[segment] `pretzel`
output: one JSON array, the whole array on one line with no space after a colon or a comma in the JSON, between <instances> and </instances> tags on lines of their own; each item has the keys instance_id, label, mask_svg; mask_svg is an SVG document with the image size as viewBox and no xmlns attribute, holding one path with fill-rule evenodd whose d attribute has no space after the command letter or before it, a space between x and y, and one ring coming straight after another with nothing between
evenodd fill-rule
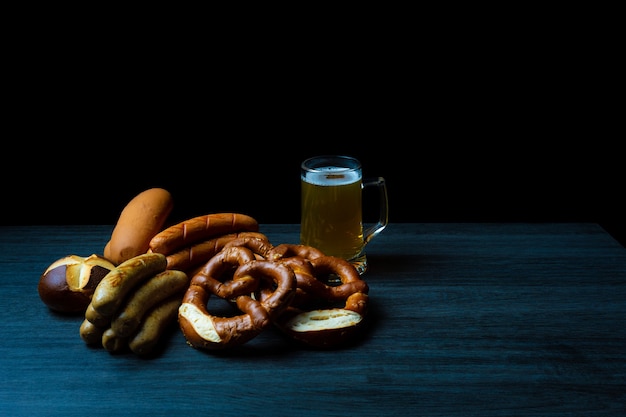
<instances>
[{"instance_id":1,"label":"pretzel","mask_svg":"<svg viewBox=\"0 0 626 417\"><path fill-rule=\"evenodd\" d=\"M241 246L250 249L255 255L255 259L265 259L274 247L269 241L266 236L258 232L243 232L238 234L238 236L225 244L224 248L235 246Z\"/></svg>"},{"instance_id":2,"label":"pretzel","mask_svg":"<svg viewBox=\"0 0 626 417\"><path fill-rule=\"evenodd\" d=\"M309 259L298 256L291 256L275 261L292 269L296 278L296 290L292 305L303 306L319 304L320 298L318 295L325 290L310 292L305 290L312 281L319 282L315 279L313 267ZM318 285L322 286L324 284L320 281Z\"/></svg>"},{"instance_id":3,"label":"pretzel","mask_svg":"<svg viewBox=\"0 0 626 417\"><path fill-rule=\"evenodd\" d=\"M272 248L267 254L267 259L274 261L297 256L307 259L312 259L324 256L324 253L318 249L310 246L299 244L292 244L282 243Z\"/></svg>"},{"instance_id":4,"label":"pretzel","mask_svg":"<svg viewBox=\"0 0 626 417\"><path fill-rule=\"evenodd\" d=\"M258 281L250 277L243 277L240 279L234 279L233 274L236 268L249 262L255 259L254 253L250 250L243 247L237 246L235 247L225 248L219 252L208 261L202 269L193 276L192 281L199 285L201 285L217 296L224 299L231 299L241 295L250 294L258 288Z\"/></svg>"},{"instance_id":5,"label":"pretzel","mask_svg":"<svg viewBox=\"0 0 626 417\"><path fill-rule=\"evenodd\" d=\"M303 290L330 301L336 301L345 300L351 295L357 293L362 293L367 294L369 290L367 283L361 279L359 274L355 267L349 262L341 258L330 256L324 256L310 260L313 269L314 276L306 277L306 282L299 283ZM332 274L339 277L341 284L334 286L325 284L321 278L325 277ZM363 311L356 311L359 313L365 312Z\"/></svg>"},{"instance_id":6,"label":"pretzel","mask_svg":"<svg viewBox=\"0 0 626 417\"><path fill-rule=\"evenodd\" d=\"M311 265L310 273L305 266L296 274L298 291L319 301L313 308L309 303L305 305L293 303L274 322L283 332L297 341L316 347L328 348L342 344L353 339L354 334L360 330L368 308L368 294L369 288L366 282L361 279L359 273L353 265L347 261L333 256L322 256L304 262L298 261L290 264L304 266L307 262ZM333 286L325 283L326 276L332 274L338 276L341 282L339 285ZM345 302L343 307L334 307L333 304L341 301Z\"/></svg>"},{"instance_id":7,"label":"pretzel","mask_svg":"<svg viewBox=\"0 0 626 417\"><path fill-rule=\"evenodd\" d=\"M270 319L274 319L279 315L290 305L294 298L297 285L295 274L292 269L284 265L269 261L263 260L257 260L243 265L236 270L234 275L234 279L240 279L245 276L251 276L256 277L262 280L259 291L255 296L261 300L261 303L270 315Z\"/></svg>"},{"instance_id":8,"label":"pretzel","mask_svg":"<svg viewBox=\"0 0 626 417\"><path fill-rule=\"evenodd\" d=\"M284 265L264 260L257 260L250 249L238 245L224 249L210 260L201 271L192 278L190 285L183 298L179 311L179 324L188 344L197 349L216 350L240 345L249 341L271 324L275 318L288 307L295 293L296 279L293 270ZM242 313L231 317L219 317L208 312L208 304L211 294L224 299L234 299L236 306ZM258 290L265 295L263 301L253 298ZM235 268L232 275L228 272Z\"/></svg>"},{"instance_id":9,"label":"pretzel","mask_svg":"<svg viewBox=\"0 0 626 417\"><path fill-rule=\"evenodd\" d=\"M267 325L270 321L267 311L261 306L260 302L255 300L248 296L241 296L236 299L237 308L244 313L237 316L225 318L215 316L210 314L206 307L211 294L204 286L192 282L183 299L178 313L179 325L188 344L196 349L215 350L238 345L245 343L259 334Z\"/></svg>"}]
</instances>

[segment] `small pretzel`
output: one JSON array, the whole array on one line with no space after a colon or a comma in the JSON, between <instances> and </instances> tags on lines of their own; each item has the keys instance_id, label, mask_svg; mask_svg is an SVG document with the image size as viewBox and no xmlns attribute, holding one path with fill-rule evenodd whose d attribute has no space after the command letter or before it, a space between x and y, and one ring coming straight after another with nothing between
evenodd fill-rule
<instances>
[{"instance_id":1,"label":"small pretzel","mask_svg":"<svg viewBox=\"0 0 626 417\"><path fill-rule=\"evenodd\" d=\"M250 340L256 336L271 323L273 318L287 308L295 293L296 281L293 271L284 265L262 260L251 259L241 263L244 256L255 256L249 249L237 246L226 248L216 256L223 259L214 261L214 256L203 271L192 278L191 284L184 296L179 311L179 323L188 344L196 348L213 350L240 345ZM243 313L232 317L218 317L209 313L207 306L211 294L224 298L234 295L237 308ZM231 278L222 283L226 276L225 271L229 269L225 264L232 265L232 261L239 263ZM251 293L260 287L267 297L260 301L253 298ZM268 292L270 285L275 289ZM221 255L223 251L231 254ZM209 275L215 273L218 277Z\"/></svg>"}]
</instances>

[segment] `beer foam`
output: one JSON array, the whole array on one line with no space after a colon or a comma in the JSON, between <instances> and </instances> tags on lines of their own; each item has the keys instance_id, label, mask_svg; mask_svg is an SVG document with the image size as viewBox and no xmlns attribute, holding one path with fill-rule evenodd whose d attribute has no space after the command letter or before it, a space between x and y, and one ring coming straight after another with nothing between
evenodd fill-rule
<instances>
[{"instance_id":1,"label":"beer foam","mask_svg":"<svg viewBox=\"0 0 626 417\"><path fill-rule=\"evenodd\" d=\"M344 185L351 184L360 180L360 172L343 167L327 166L329 167L322 167L318 168L313 172L307 172L302 174L302 179L306 182L311 184L323 186Z\"/></svg>"}]
</instances>

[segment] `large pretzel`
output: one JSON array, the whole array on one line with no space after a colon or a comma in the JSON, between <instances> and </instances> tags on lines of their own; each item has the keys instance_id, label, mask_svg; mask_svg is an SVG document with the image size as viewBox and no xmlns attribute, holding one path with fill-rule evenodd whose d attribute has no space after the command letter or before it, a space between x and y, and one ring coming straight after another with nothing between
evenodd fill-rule
<instances>
[{"instance_id":1,"label":"large pretzel","mask_svg":"<svg viewBox=\"0 0 626 417\"><path fill-rule=\"evenodd\" d=\"M296 279L293 270L284 265L264 260L256 260L254 254L250 249L240 246L233 246L224 249L210 260L201 271L192 278L190 285L183 298L179 311L179 324L188 344L195 348L213 350L240 345L252 339L270 324L276 316L288 307L295 293ZM211 294L227 300L234 300L237 308L243 313L232 317L219 317L210 313L207 308ZM266 299L260 300L253 298L255 291L263 291Z\"/></svg>"},{"instance_id":2,"label":"large pretzel","mask_svg":"<svg viewBox=\"0 0 626 417\"><path fill-rule=\"evenodd\" d=\"M351 295L359 293L366 294L370 291L366 282L361 279L359 273L351 263L343 259L330 256L322 256L324 257L315 258L310 261L313 268L313 275L298 283L304 291L333 302L336 301L347 300ZM324 278L331 274L339 277L341 284L335 286L331 285L325 284L329 280ZM365 309L359 309L356 313L365 314Z\"/></svg>"},{"instance_id":3,"label":"large pretzel","mask_svg":"<svg viewBox=\"0 0 626 417\"><path fill-rule=\"evenodd\" d=\"M235 246L241 246L250 249L255 255L256 259L266 259L268 254L273 249L273 245L269 241L265 235L257 232L247 232L245 233L241 233L234 239L225 244L224 248Z\"/></svg>"},{"instance_id":4,"label":"large pretzel","mask_svg":"<svg viewBox=\"0 0 626 417\"><path fill-rule=\"evenodd\" d=\"M312 259L320 257L325 255L319 249L307 245L283 243L273 247L266 255L268 260L274 261L297 256L308 259Z\"/></svg>"},{"instance_id":5,"label":"large pretzel","mask_svg":"<svg viewBox=\"0 0 626 417\"><path fill-rule=\"evenodd\" d=\"M299 244L288 244L284 243L273 247L266 253L266 259L286 265L294 271L297 283L296 294L293 302L297 305L307 304L312 295L305 292L302 288L312 277L314 273L310 260L311 259L320 257L325 255L318 249L310 246Z\"/></svg>"},{"instance_id":6,"label":"large pretzel","mask_svg":"<svg viewBox=\"0 0 626 417\"><path fill-rule=\"evenodd\" d=\"M339 345L353 339L354 334L361 329L363 320L367 314L369 286L361 279L355 267L347 261L340 258L329 256L321 256L307 261L311 266L309 274L306 268L299 269L300 273L296 274L298 290L320 302L315 306L292 303L289 308L274 321L281 330L294 339L312 346L325 348ZM327 277L330 273L340 278L341 283L335 286L327 284ZM342 308L333 305L341 301L345 302ZM301 261L298 265L307 265Z\"/></svg>"}]
</instances>

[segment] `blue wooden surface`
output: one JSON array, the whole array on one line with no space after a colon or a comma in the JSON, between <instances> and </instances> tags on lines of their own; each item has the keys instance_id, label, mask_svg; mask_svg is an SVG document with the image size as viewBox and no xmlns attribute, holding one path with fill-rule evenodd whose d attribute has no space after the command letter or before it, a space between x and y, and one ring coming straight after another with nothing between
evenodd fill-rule
<instances>
[{"instance_id":1,"label":"blue wooden surface","mask_svg":"<svg viewBox=\"0 0 626 417\"><path fill-rule=\"evenodd\" d=\"M39 276L51 262L68 254L101 253L113 226L0 226L0 324L0 414L8 416L35 415L59 416L164 415L209 416L368 416L401 415L428 416L616 416L626 410L626 250L595 223L508 224L490 223L422 224L392 224L368 246L370 269L364 277L370 287L370 321L365 337L353 346L333 351L319 351L294 345L270 329L240 348L219 353L197 351L187 345L179 329L174 328L157 356L143 359L132 354L114 355L84 345L77 331L83 318L52 313L40 301L37 291ZM260 226L274 244L298 242L298 224Z\"/></svg>"}]
</instances>

